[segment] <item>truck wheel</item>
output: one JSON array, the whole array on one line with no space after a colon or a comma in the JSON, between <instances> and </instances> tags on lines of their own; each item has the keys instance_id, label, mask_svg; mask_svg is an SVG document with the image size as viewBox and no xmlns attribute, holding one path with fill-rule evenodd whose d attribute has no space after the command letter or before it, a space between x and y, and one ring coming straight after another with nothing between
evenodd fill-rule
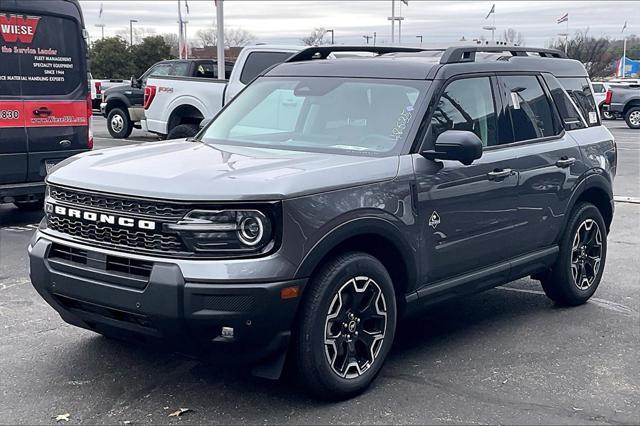
<instances>
[{"instance_id":1,"label":"truck wheel","mask_svg":"<svg viewBox=\"0 0 640 426\"><path fill-rule=\"evenodd\" d=\"M547 273L540 277L541 283L546 295L557 303L562 305L573 306L585 303L595 292L601 280L605 264L607 251L607 231L603 217L597 207L590 203L580 203L574 209L570 217L560 243L560 249L559 256L553 268Z\"/></svg>"},{"instance_id":2,"label":"truck wheel","mask_svg":"<svg viewBox=\"0 0 640 426\"><path fill-rule=\"evenodd\" d=\"M198 132L198 125L194 124L182 124L174 127L168 134L167 139L171 140L172 139L180 139L189 138L195 136Z\"/></svg>"},{"instance_id":3,"label":"truck wheel","mask_svg":"<svg viewBox=\"0 0 640 426\"><path fill-rule=\"evenodd\" d=\"M38 199L26 201L15 201L14 204L18 209L25 211L30 211L43 210L43 206L44 200L43 198L38 198Z\"/></svg>"},{"instance_id":4,"label":"truck wheel","mask_svg":"<svg viewBox=\"0 0 640 426\"><path fill-rule=\"evenodd\" d=\"M338 256L327 263L311 280L305 294L294 339L294 350L297 369L302 381L313 394L321 398L335 400L352 397L366 389L378 374L393 343L396 324L396 304L394 290L390 276L384 266L375 258L367 254L354 252Z\"/></svg>"},{"instance_id":5,"label":"truck wheel","mask_svg":"<svg viewBox=\"0 0 640 426\"><path fill-rule=\"evenodd\" d=\"M625 120L629 128L636 129L640 129L640 107L636 106L634 106L627 111L625 115Z\"/></svg>"},{"instance_id":6,"label":"truck wheel","mask_svg":"<svg viewBox=\"0 0 640 426\"><path fill-rule=\"evenodd\" d=\"M119 108L114 108L108 113L107 120L107 127L110 134L113 138L120 139L129 137L133 130L133 126L127 114L123 109Z\"/></svg>"},{"instance_id":7,"label":"truck wheel","mask_svg":"<svg viewBox=\"0 0 640 426\"><path fill-rule=\"evenodd\" d=\"M616 115L608 111L606 111L602 108L600 108L600 114L604 120L614 120L616 119Z\"/></svg>"}]
</instances>

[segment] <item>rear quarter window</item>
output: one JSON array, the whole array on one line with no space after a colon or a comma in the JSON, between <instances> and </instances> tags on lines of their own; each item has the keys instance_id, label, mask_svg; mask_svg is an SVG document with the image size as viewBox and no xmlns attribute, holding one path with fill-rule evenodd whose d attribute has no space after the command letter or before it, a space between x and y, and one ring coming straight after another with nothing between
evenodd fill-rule
<instances>
[{"instance_id":1,"label":"rear quarter window","mask_svg":"<svg viewBox=\"0 0 640 426\"><path fill-rule=\"evenodd\" d=\"M0 47L0 93L20 93L24 96L53 95L64 95L72 93L83 85L87 76L84 62L82 44L84 42L80 28L76 22L68 18L49 16L36 16L4 13L0 10L0 41L4 43Z\"/></svg>"},{"instance_id":2,"label":"rear quarter window","mask_svg":"<svg viewBox=\"0 0 640 426\"><path fill-rule=\"evenodd\" d=\"M558 79L567 92L579 109L585 122L591 127L600 125L600 121L595 100L593 96L588 78L560 78Z\"/></svg>"},{"instance_id":3,"label":"rear quarter window","mask_svg":"<svg viewBox=\"0 0 640 426\"><path fill-rule=\"evenodd\" d=\"M265 70L273 65L283 62L294 53L288 52L253 52L248 55L239 80L244 84L247 84Z\"/></svg>"}]
</instances>

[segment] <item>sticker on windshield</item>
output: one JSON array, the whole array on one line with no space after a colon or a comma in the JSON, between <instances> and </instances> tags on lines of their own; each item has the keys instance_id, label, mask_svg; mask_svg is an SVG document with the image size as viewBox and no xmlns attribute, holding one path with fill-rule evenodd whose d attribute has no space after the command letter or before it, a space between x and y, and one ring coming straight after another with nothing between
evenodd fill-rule
<instances>
[{"instance_id":1,"label":"sticker on windshield","mask_svg":"<svg viewBox=\"0 0 640 426\"><path fill-rule=\"evenodd\" d=\"M412 117L414 107L411 105L405 108L399 116L396 121L395 126L392 130L391 134L391 138L395 139L397 142L403 136L409 122Z\"/></svg>"},{"instance_id":2,"label":"sticker on windshield","mask_svg":"<svg viewBox=\"0 0 640 426\"><path fill-rule=\"evenodd\" d=\"M593 111L592 111L590 112L589 113L589 123L592 124L597 124L597 113Z\"/></svg>"}]
</instances>

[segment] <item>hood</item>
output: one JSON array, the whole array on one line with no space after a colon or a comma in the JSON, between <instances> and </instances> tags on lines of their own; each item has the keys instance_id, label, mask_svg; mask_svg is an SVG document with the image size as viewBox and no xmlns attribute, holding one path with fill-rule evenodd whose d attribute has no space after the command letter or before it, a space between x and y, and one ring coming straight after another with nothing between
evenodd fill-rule
<instances>
[{"instance_id":1,"label":"hood","mask_svg":"<svg viewBox=\"0 0 640 426\"><path fill-rule=\"evenodd\" d=\"M276 200L391 179L397 175L398 156L380 158L242 147L225 145L212 145L181 140L142 144L132 147L114 148L80 154L60 163L46 179L50 183L103 192L171 200L200 201L217 201Z\"/></svg>"},{"instance_id":2,"label":"hood","mask_svg":"<svg viewBox=\"0 0 640 426\"><path fill-rule=\"evenodd\" d=\"M103 95L105 98L109 95L123 93L128 94L140 92L138 93L144 93L143 89L135 87L132 87L130 83L124 83L126 84L121 84L107 88L107 89L103 90Z\"/></svg>"}]
</instances>

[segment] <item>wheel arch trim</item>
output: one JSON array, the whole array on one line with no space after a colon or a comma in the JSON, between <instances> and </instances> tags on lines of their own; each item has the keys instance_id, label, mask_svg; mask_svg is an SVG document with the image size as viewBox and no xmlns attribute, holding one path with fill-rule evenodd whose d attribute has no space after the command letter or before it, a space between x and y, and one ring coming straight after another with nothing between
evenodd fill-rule
<instances>
[{"instance_id":1,"label":"wheel arch trim","mask_svg":"<svg viewBox=\"0 0 640 426\"><path fill-rule=\"evenodd\" d=\"M412 283L415 284L418 274L416 258L416 252L402 235L402 231L388 220L375 217L361 217L343 223L324 236L307 252L295 273L295 278L309 277L332 250L351 239L359 237L373 236L381 238L391 243L400 254L406 270L407 280L406 291L413 291Z\"/></svg>"}]
</instances>

